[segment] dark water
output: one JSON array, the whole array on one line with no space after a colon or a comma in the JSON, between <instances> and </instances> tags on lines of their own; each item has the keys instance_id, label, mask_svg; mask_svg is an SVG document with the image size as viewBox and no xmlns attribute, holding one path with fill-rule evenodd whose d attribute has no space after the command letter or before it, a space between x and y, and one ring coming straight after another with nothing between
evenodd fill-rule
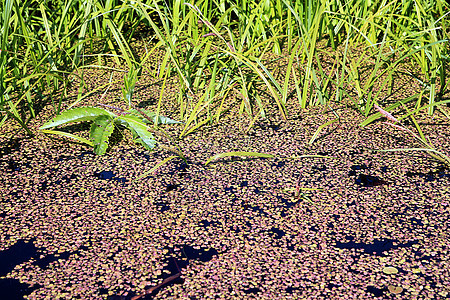
<instances>
[{"instance_id":1,"label":"dark water","mask_svg":"<svg viewBox=\"0 0 450 300\"><path fill-rule=\"evenodd\" d=\"M384 252L399 248L408 247L418 243L418 241L411 241L406 243L394 245L394 242L398 242L395 240L388 239L384 240L374 240L373 243L358 243L351 241L344 243L337 241L335 247L342 249L363 249L365 253L370 254L374 254L378 256L382 256ZM353 237L350 236L346 239L353 240Z\"/></svg>"},{"instance_id":2,"label":"dark water","mask_svg":"<svg viewBox=\"0 0 450 300\"><path fill-rule=\"evenodd\" d=\"M25 262L29 260L33 257L37 257L37 249L32 242L27 242L23 240L20 240L8 249L0 252L0 276L4 276L13 270L15 266ZM4 279L0 279L0 299L11 300L20 299L24 299L24 296L31 294L34 290L39 288L40 286L31 287L27 284L23 283L16 279L10 279L6 278Z\"/></svg>"},{"instance_id":3,"label":"dark water","mask_svg":"<svg viewBox=\"0 0 450 300\"><path fill-rule=\"evenodd\" d=\"M0 276L4 276L9 273L18 265L28 261L32 258L36 259L34 265L38 265L41 269L45 269L53 262L62 259L66 259L70 256L80 251L70 252L65 252L61 253L57 256L50 254L47 255L42 258L38 258L42 252L42 250L34 246L33 241L19 240L9 248L0 252ZM30 286L15 279L0 279L0 300L5 299L5 300L22 299L27 295L31 294L35 290L43 287L39 285ZM85 246L79 249L86 249Z\"/></svg>"},{"instance_id":4,"label":"dark water","mask_svg":"<svg viewBox=\"0 0 450 300\"><path fill-rule=\"evenodd\" d=\"M368 286L366 289L366 291L370 293L374 296L376 297L380 297L384 295L385 289L380 289L373 286Z\"/></svg>"},{"instance_id":5,"label":"dark water","mask_svg":"<svg viewBox=\"0 0 450 300\"><path fill-rule=\"evenodd\" d=\"M243 293L248 294L256 294L260 292L262 292L262 290L258 288L250 288L243 291L245 292Z\"/></svg>"},{"instance_id":6,"label":"dark water","mask_svg":"<svg viewBox=\"0 0 450 300\"><path fill-rule=\"evenodd\" d=\"M102 172L98 172L94 173L94 176L102 180L114 180L122 183L126 183L128 181L126 178L120 177L116 177L115 173L111 171L100 171Z\"/></svg>"}]
</instances>

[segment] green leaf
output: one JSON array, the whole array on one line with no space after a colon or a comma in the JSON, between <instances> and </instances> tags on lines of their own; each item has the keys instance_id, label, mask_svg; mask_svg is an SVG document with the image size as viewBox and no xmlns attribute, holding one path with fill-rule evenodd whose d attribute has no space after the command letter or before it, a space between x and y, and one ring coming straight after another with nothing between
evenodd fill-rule
<instances>
[{"instance_id":1,"label":"green leaf","mask_svg":"<svg viewBox=\"0 0 450 300\"><path fill-rule=\"evenodd\" d=\"M48 134L52 134L59 135L67 137L72 138L82 143L84 143L90 146L94 146L94 144L89 140L82 137L65 132L52 130L42 130L42 132Z\"/></svg>"},{"instance_id":2,"label":"green leaf","mask_svg":"<svg viewBox=\"0 0 450 300\"><path fill-rule=\"evenodd\" d=\"M81 108L76 108L65 111L51 120L47 122L40 127L40 130L51 128L60 125L65 124L82 121L88 121L93 120L100 116L105 115L110 117L114 117L116 115L106 110L101 108L91 107L79 107Z\"/></svg>"},{"instance_id":3,"label":"green leaf","mask_svg":"<svg viewBox=\"0 0 450 300\"><path fill-rule=\"evenodd\" d=\"M264 153L254 152L246 152L239 151L235 152L229 152L217 154L211 157L206 161L205 165L207 165L212 161L220 158L234 156L256 157L271 158L275 157L274 156L274 155Z\"/></svg>"},{"instance_id":4,"label":"green leaf","mask_svg":"<svg viewBox=\"0 0 450 300\"><path fill-rule=\"evenodd\" d=\"M90 135L91 139L93 142L94 152L98 155L104 155L108 147L108 142L109 138L113 132L114 128L114 119L109 116L105 115L101 115L94 120L91 126Z\"/></svg>"},{"instance_id":5,"label":"green leaf","mask_svg":"<svg viewBox=\"0 0 450 300\"><path fill-rule=\"evenodd\" d=\"M156 142L154 136L147 130L147 126L143 120L136 116L132 115L124 115L119 117L115 120L125 126L131 130L135 138L135 142L141 143L147 150L152 150L156 146Z\"/></svg>"}]
</instances>

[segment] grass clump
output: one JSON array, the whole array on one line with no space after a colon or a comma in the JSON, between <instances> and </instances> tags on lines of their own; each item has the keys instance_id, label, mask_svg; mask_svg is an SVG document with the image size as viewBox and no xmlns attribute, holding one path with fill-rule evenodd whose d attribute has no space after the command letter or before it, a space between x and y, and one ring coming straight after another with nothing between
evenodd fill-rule
<instances>
[{"instance_id":1,"label":"grass clump","mask_svg":"<svg viewBox=\"0 0 450 300\"><path fill-rule=\"evenodd\" d=\"M375 103L383 105L391 98L399 96L393 87L399 75L419 83L421 89L417 94L399 98L393 105L413 103L415 111L426 106L427 114L433 114L436 108L440 110L446 102L442 98L448 86L446 73L449 59L449 4L444 1L412 0L400 2L375 2L368 0L330 1L287 1L283 0L259 1L220 1L198 0L186 2L178 1L141 0L135 1L101 0L82 2L74 0L41 2L34 0L6 0L1 2L2 16L0 99L1 125L9 124L7 120L17 123L29 134L34 134L27 125L43 105L51 102L55 116L60 114L62 105L68 101L71 84L80 81L79 93L69 108L82 105L85 99L95 91L84 92L84 69L99 68L111 73L126 72L123 85L123 97L129 109L133 106L132 97L133 91L149 61L159 51L162 55L158 70L150 73L156 78L162 80L157 115L165 101L163 96L168 78L178 77L177 113L184 126L179 139L205 125L217 122L229 111L224 106L235 106L237 112L250 120L250 127L259 119L265 119L270 106L277 107L279 115L286 120L288 116L287 105L296 101L300 108L317 105L333 106L351 101L354 108L368 118ZM152 46L141 53L134 51L131 43L139 31L148 33L152 38ZM401 71L406 60L416 65L416 73ZM271 66L278 61L284 63L282 72ZM105 62L113 59L118 67L112 67ZM108 89L112 82L95 90Z\"/></svg>"}]
</instances>

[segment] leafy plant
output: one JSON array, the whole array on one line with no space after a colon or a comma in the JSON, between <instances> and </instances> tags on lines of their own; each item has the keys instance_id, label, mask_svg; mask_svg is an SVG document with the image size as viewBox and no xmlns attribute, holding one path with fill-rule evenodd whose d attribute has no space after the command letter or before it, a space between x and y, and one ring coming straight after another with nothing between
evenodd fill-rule
<instances>
[{"instance_id":1,"label":"leafy plant","mask_svg":"<svg viewBox=\"0 0 450 300\"><path fill-rule=\"evenodd\" d=\"M65 111L44 124L39 129L44 133L55 134L75 139L82 143L88 144L94 148L94 152L99 155L104 155L109 145L109 139L115 128L119 125L126 127L132 132L135 142L142 144L146 149L151 150L156 146L156 141L153 135L148 129L148 125L152 122L156 125L161 124L178 124L179 122L163 116L158 116L154 113L138 109L130 109L126 111L120 110L120 114L115 114L103 108L91 107L80 107ZM47 129L59 126L82 121L92 121L90 132L90 139L86 139L82 137L61 131Z\"/></svg>"}]
</instances>

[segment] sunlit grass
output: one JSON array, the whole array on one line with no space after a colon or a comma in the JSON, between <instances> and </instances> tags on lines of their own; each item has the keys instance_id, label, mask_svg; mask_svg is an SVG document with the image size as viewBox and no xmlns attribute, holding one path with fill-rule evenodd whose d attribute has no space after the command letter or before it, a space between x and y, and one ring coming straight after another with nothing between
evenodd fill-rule
<instances>
[{"instance_id":1,"label":"sunlit grass","mask_svg":"<svg viewBox=\"0 0 450 300\"><path fill-rule=\"evenodd\" d=\"M391 88L394 76L406 59L415 63L420 74L411 80L420 80L422 91L396 103L414 102L416 110L426 105L429 114L441 108L443 91L448 87L446 72L449 60L449 5L444 1L431 1L374 2L369 0L333 1L290 1L282 0L260 1L161 1L157 0L117 1L62 1L6 0L1 2L2 14L2 33L0 58L1 126L11 120L32 134L27 125L30 119L36 116L36 107L48 100L47 96L57 93L61 95L57 103L52 99L55 114L59 114L62 102L66 101L68 88L75 76L80 76L83 83L83 70L93 67L107 70L127 72L124 78L123 96L129 108L133 105L132 93L143 69L158 49L163 51L158 71L152 74L165 82L174 75L179 77L178 115L186 126L180 137L199 129L206 124L217 123L225 112L224 104L231 95L237 96L237 111L254 122L266 117L268 105L275 105L283 119L288 117L286 105L295 100L301 108L317 105L330 105L350 100L363 115L369 116L375 103L383 104L382 94L396 94ZM136 54L129 44L138 26L145 28L153 35L153 45L144 53ZM267 57L284 59L287 64L280 76L275 76ZM84 92L81 88L77 100L69 106L81 105L91 91ZM104 62L106 57L114 59L122 69L113 70ZM326 68L322 57L334 57L331 70ZM163 104L164 84L162 85L157 114ZM370 73L362 75L362 65L371 67ZM261 98L260 89L267 90L268 97ZM102 92L108 89L106 85L98 88ZM357 93L357 98L349 95Z\"/></svg>"}]
</instances>

